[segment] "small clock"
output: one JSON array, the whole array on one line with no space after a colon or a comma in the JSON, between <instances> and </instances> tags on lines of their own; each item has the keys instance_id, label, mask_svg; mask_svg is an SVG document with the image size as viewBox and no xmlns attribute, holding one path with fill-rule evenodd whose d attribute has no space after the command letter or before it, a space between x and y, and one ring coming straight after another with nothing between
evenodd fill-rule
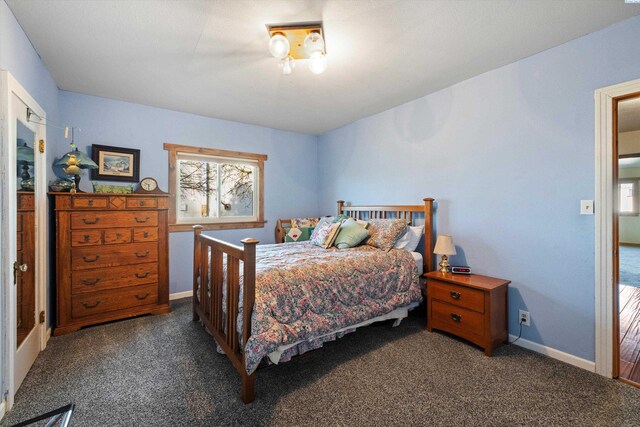
<instances>
[{"instance_id":1,"label":"small clock","mask_svg":"<svg viewBox=\"0 0 640 427\"><path fill-rule=\"evenodd\" d=\"M139 186L134 193L143 193L141 194L150 193L165 193L159 189L157 181L151 177L144 177L140 182Z\"/></svg>"}]
</instances>

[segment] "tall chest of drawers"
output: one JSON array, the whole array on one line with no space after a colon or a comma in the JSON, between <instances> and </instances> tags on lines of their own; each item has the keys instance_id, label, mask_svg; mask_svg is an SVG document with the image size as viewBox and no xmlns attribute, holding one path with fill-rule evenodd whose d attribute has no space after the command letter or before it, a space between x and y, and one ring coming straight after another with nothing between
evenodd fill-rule
<instances>
[{"instance_id":1,"label":"tall chest of drawers","mask_svg":"<svg viewBox=\"0 0 640 427\"><path fill-rule=\"evenodd\" d=\"M169 313L168 229L167 225L168 195L130 195L83 193L52 193L55 201L56 229L56 324L53 335L60 335L75 331L84 326L145 314Z\"/></svg>"}]
</instances>

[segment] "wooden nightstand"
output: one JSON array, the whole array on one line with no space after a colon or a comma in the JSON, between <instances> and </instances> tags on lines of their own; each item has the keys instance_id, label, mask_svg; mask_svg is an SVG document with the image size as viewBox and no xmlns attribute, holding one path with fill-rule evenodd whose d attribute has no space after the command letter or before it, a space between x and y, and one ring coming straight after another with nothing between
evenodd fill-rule
<instances>
[{"instance_id":1,"label":"wooden nightstand","mask_svg":"<svg viewBox=\"0 0 640 427\"><path fill-rule=\"evenodd\" d=\"M507 296L508 280L478 275L456 275L434 271L423 275L427 280L427 329L431 332L434 328L451 333L467 340L483 348L487 356L491 356L494 348L508 340L507 319L508 313Z\"/></svg>"}]
</instances>

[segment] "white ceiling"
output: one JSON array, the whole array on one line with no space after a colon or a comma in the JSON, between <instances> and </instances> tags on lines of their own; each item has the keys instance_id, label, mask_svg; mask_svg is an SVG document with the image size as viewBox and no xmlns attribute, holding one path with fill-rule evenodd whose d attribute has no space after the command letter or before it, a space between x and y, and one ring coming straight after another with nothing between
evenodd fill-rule
<instances>
[{"instance_id":1,"label":"white ceiling","mask_svg":"<svg viewBox=\"0 0 640 427\"><path fill-rule=\"evenodd\" d=\"M225 119L311 134L320 134L433 92L487 71L515 61L605 27L640 13L640 5L625 4L622 0L548 0L526 1L500 0L438 1L385 0L341 1L205 0L162 1L6 0L9 6L61 89ZM298 63L291 76L283 76L267 49L268 37L264 24L323 20L329 65L324 75L313 75L303 63Z\"/></svg>"}]
</instances>

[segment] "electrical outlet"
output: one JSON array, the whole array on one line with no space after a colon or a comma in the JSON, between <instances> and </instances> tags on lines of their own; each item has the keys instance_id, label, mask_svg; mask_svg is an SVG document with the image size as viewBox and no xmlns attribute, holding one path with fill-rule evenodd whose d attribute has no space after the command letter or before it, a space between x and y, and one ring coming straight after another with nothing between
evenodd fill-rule
<instances>
[{"instance_id":1,"label":"electrical outlet","mask_svg":"<svg viewBox=\"0 0 640 427\"><path fill-rule=\"evenodd\" d=\"M520 310L519 311L519 325L520 323L524 326L530 326L530 315L528 311Z\"/></svg>"}]
</instances>

